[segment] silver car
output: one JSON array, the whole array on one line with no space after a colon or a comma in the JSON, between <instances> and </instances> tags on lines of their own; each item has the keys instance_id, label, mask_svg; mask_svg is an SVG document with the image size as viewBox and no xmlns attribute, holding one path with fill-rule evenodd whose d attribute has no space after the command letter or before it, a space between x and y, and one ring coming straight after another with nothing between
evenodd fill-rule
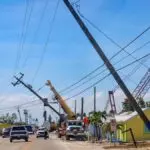
<instances>
[{"instance_id":1,"label":"silver car","mask_svg":"<svg viewBox=\"0 0 150 150\"><path fill-rule=\"evenodd\" d=\"M10 142L12 142L14 140L19 140L24 139L27 143L29 138L29 137L27 129L26 130L25 126L16 126L12 127L12 128L10 132Z\"/></svg>"}]
</instances>

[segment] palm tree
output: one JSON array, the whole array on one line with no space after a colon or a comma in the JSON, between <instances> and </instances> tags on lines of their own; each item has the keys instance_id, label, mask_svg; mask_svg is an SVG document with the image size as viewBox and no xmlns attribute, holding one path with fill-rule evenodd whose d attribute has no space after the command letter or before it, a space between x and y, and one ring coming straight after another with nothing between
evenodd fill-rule
<instances>
[{"instance_id":1,"label":"palm tree","mask_svg":"<svg viewBox=\"0 0 150 150\"><path fill-rule=\"evenodd\" d=\"M90 112L89 115L89 120L91 124L99 125L103 124L103 119L107 120L106 119L106 115L107 116L105 111L102 112L100 111L96 112Z\"/></svg>"},{"instance_id":2,"label":"palm tree","mask_svg":"<svg viewBox=\"0 0 150 150\"><path fill-rule=\"evenodd\" d=\"M106 119L106 113L104 110L103 112L99 111L97 112L90 112L89 115L89 120L91 125L93 129L94 130L89 131L92 133L93 137L97 137L95 138L100 139L102 135L101 136L102 132L101 134L101 128L103 123L103 119Z\"/></svg>"}]
</instances>

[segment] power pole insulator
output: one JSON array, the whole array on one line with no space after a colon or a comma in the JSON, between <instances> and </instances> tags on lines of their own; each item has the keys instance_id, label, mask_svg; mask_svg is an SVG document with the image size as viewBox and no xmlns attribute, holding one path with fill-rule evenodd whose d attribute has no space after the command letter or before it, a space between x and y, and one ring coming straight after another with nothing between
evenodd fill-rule
<instances>
[{"instance_id":1,"label":"power pole insulator","mask_svg":"<svg viewBox=\"0 0 150 150\"><path fill-rule=\"evenodd\" d=\"M14 83L12 83L14 87L15 86L19 84L21 84L25 87L31 92L39 98L43 103L44 104L46 104L46 106L53 110L59 117L60 115L60 113L49 104L47 100L47 102L45 102L45 99L38 94L35 90L33 90L32 86L28 86L30 85L25 83L22 81L22 79L24 75L25 74L20 73L21 77L20 75L20 78L19 78L15 76L14 77L17 81Z\"/></svg>"}]
</instances>

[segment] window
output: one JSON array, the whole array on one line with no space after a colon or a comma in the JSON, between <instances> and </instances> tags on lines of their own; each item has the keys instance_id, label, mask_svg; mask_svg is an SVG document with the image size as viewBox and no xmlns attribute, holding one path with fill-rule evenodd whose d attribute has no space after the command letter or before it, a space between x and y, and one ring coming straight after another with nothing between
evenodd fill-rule
<instances>
[{"instance_id":1,"label":"window","mask_svg":"<svg viewBox=\"0 0 150 150\"><path fill-rule=\"evenodd\" d=\"M150 131L144 123L144 133L149 133L150 135Z\"/></svg>"},{"instance_id":2,"label":"window","mask_svg":"<svg viewBox=\"0 0 150 150\"><path fill-rule=\"evenodd\" d=\"M33 131L32 126L25 126L27 130L27 131L32 132Z\"/></svg>"},{"instance_id":3,"label":"window","mask_svg":"<svg viewBox=\"0 0 150 150\"><path fill-rule=\"evenodd\" d=\"M18 127L14 127L12 128L13 132L14 130L18 131L21 130L25 130L25 127L24 126L20 127L22 126Z\"/></svg>"}]
</instances>

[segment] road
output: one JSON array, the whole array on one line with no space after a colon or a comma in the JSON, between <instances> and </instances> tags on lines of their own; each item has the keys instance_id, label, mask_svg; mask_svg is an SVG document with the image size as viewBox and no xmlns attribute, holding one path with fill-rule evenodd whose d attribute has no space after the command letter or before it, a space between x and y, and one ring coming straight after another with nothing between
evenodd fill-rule
<instances>
[{"instance_id":1,"label":"road","mask_svg":"<svg viewBox=\"0 0 150 150\"><path fill-rule=\"evenodd\" d=\"M29 142L19 141L15 141L12 143L10 143L8 138L4 139L0 138L0 150L86 150L101 150L103 149L99 146L101 145L93 145L86 142L76 141L64 141L57 138L54 135L49 138L51 139L45 140L42 138L36 139L36 137L34 136L30 137L30 138Z\"/></svg>"}]
</instances>

